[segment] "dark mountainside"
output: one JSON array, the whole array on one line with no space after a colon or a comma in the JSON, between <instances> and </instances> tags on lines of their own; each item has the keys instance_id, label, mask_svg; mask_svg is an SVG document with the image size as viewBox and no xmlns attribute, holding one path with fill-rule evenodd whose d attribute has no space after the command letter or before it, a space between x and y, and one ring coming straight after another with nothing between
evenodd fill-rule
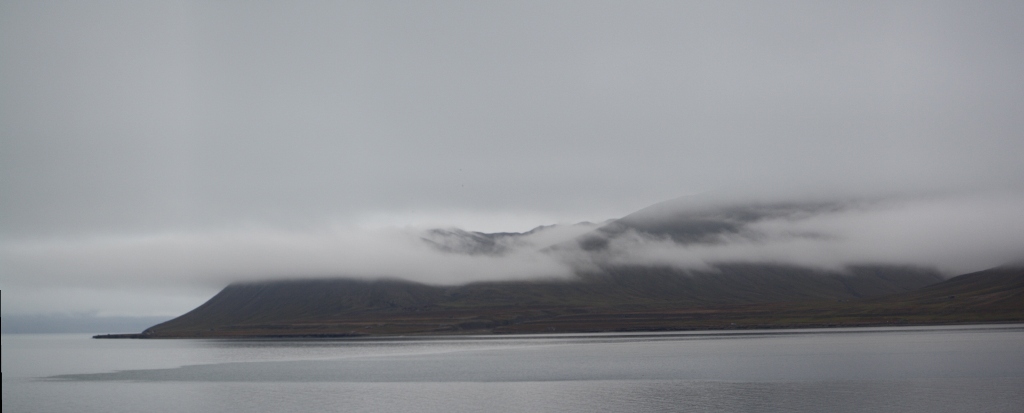
<instances>
[{"instance_id":1,"label":"dark mountainside","mask_svg":"<svg viewBox=\"0 0 1024 413\"><path fill-rule=\"evenodd\" d=\"M547 253L588 257L594 265L578 270L573 278L529 281L478 282L459 286L434 286L399 280L323 279L232 284L190 313L150 328L140 335L110 335L105 337L333 337L383 335L576 332L838 326L1013 321L1024 321L1024 269L1003 267L944 280L935 270L906 266L865 265L848 267L843 271L828 271L781 264L721 263L699 270L686 270L663 265L639 265L603 260L631 242L667 241L680 245L721 243L728 237L757 240L761 235L750 226L762 220L800 217L840 209L839 204L781 204L708 207L680 199L661 203L602 225L577 226L584 234L552 245L531 245L530 237L558 228L541 226L527 233L489 234L452 229L427 231L422 242L445 254L502 255L519 248L532 248ZM817 237L821 234L792 234L796 237Z\"/></svg>"},{"instance_id":2,"label":"dark mountainside","mask_svg":"<svg viewBox=\"0 0 1024 413\"><path fill-rule=\"evenodd\" d=\"M637 317L651 316L659 318L681 311L703 311L761 304L849 300L910 291L942 280L935 272L908 268L855 268L851 274L817 272L796 267L735 265L719 267L719 272L686 272L664 268L612 269L602 274L592 274L570 281L502 282L478 283L452 287L440 287L395 280L360 281L352 279L287 281L230 285L206 303L183 316L148 329L145 334L152 337L305 336L385 334L580 331L613 331L687 328L667 318L650 327L635 323Z\"/></svg>"}]
</instances>

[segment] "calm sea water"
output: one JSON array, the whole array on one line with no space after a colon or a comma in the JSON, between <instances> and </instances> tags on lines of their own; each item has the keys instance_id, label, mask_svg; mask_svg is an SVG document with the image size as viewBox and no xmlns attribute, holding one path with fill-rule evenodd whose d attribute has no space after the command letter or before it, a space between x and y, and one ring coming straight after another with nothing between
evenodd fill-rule
<instances>
[{"instance_id":1,"label":"calm sea water","mask_svg":"<svg viewBox=\"0 0 1024 413\"><path fill-rule=\"evenodd\" d=\"M3 412L243 412L261 411L288 412L342 411L349 412L541 412L665 412L688 411L749 412L1024 412L1024 325L977 326L629 334L602 334L358 340L95 340L79 335L6 335L2 337Z\"/></svg>"}]
</instances>

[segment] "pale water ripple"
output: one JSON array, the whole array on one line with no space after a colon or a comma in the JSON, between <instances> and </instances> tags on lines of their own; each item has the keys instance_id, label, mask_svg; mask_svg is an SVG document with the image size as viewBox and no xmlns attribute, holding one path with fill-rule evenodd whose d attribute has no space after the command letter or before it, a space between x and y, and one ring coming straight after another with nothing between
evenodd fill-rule
<instances>
[{"instance_id":1,"label":"pale water ripple","mask_svg":"<svg viewBox=\"0 0 1024 413\"><path fill-rule=\"evenodd\" d=\"M245 340L144 340L122 341L92 340L79 336L3 336L3 412L243 412L260 411L301 412L332 411L357 412L668 412L691 411L744 412L1024 412L1024 326L1020 325L989 326L809 330L697 333L486 337L327 341Z\"/></svg>"}]
</instances>

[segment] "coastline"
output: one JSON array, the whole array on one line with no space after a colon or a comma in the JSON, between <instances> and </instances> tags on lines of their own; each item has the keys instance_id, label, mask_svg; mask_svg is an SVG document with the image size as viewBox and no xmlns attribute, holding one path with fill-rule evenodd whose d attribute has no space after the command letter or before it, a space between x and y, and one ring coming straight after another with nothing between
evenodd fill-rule
<instances>
[{"instance_id":1,"label":"coastline","mask_svg":"<svg viewBox=\"0 0 1024 413\"><path fill-rule=\"evenodd\" d=\"M594 329L574 328L552 329L543 331L535 330L493 330L427 331L396 333L327 332L317 333L309 333L297 332L293 334L283 333L269 334L258 331L233 331L229 334L210 332L203 334L156 335L144 333L117 333L93 335L92 339L228 339L235 340L258 339L361 339L430 337L449 338L472 336L489 336L498 337L514 335L533 336L540 337L555 334L566 334L621 333L625 334L660 333L715 332L765 330L819 329L897 327L925 327L1016 324L1024 324L1024 317L1011 319L975 320L942 320L913 322L905 320L842 322L796 323L784 323L705 325L676 328L647 328L624 326L612 329Z\"/></svg>"}]
</instances>

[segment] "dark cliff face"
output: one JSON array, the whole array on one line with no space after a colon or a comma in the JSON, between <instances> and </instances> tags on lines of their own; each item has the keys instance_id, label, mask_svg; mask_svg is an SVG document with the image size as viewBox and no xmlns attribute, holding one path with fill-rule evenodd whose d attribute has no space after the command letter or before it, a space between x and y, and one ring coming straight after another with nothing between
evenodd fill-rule
<instances>
[{"instance_id":1,"label":"dark cliff face","mask_svg":"<svg viewBox=\"0 0 1024 413\"><path fill-rule=\"evenodd\" d=\"M489 329L508 322L562 314L658 311L719 306L868 298L915 290L942 280L939 274L926 269L902 267L855 267L846 272L829 272L789 266L732 264L719 266L710 271L687 271L663 267L614 267L583 274L572 280L561 280L475 283L461 286L434 286L396 280L302 280L236 284L227 287L205 304L178 318L148 329L146 333L153 336L200 336L267 335L313 335L344 330L353 334L367 333L366 327L381 323L397 324L399 319L422 326L442 327L449 322L456 329Z\"/></svg>"}]
</instances>

